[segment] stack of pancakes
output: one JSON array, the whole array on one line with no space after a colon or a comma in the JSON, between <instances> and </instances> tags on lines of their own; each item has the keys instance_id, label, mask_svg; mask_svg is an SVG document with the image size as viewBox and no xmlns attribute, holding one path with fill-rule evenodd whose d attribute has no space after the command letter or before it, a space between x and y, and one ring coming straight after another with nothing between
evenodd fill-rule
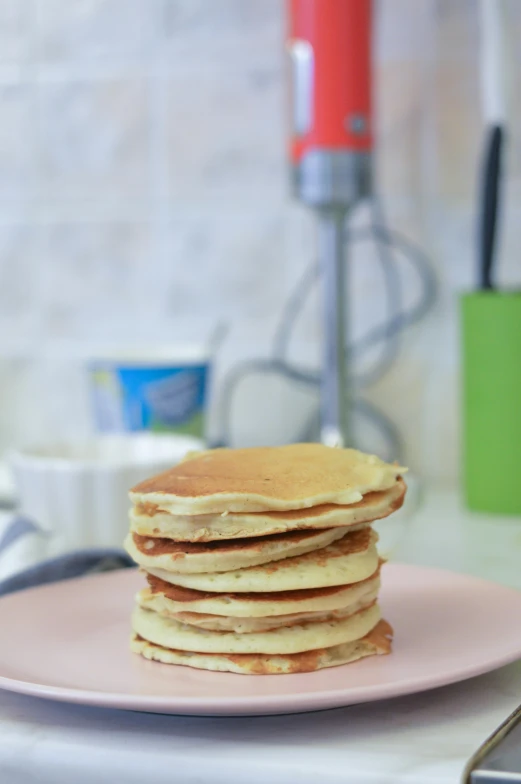
<instances>
[{"instance_id":1,"label":"stack of pancakes","mask_svg":"<svg viewBox=\"0 0 521 784\"><path fill-rule=\"evenodd\" d=\"M139 592L133 619L132 650L152 660L210 670L254 674L306 672L350 662L363 657L390 652L391 628L381 617L377 599L380 583L380 563L376 547L377 536L369 524L401 507L406 489L400 475L404 469L351 449L337 449L315 444L297 444L283 447L215 450L192 454L175 467L132 488L131 531L125 543L127 551L146 573L148 586Z\"/></svg>"}]
</instances>

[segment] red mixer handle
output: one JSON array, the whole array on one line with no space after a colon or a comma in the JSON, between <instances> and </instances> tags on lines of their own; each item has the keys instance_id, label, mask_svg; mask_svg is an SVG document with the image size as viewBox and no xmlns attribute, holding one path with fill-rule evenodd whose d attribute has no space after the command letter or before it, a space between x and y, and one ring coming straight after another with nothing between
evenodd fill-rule
<instances>
[{"instance_id":1,"label":"red mixer handle","mask_svg":"<svg viewBox=\"0 0 521 784\"><path fill-rule=\"evenodd\" d=\"M291 158L296 164L309 149L322 149L352 151L368 151L371 146L371 30L372 0L287 0L289 26L287 43L292 63L293 131L291 143Z\"/></svg>"}]
</instances>

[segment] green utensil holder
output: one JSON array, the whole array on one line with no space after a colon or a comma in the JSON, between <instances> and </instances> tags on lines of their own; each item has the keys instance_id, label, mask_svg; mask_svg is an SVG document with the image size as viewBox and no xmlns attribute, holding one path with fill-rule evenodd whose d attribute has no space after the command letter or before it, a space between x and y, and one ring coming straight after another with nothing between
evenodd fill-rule
<instances>
[{"instance_id":1,"label":"green utensil holder","mask_svg":"<svg viewBox=\"0 0 521 784\"><path fill-rule=\"evenodd\" d=\"M461 304L463 351L463 439L464 485L467 506L472 510L521 516L521 292L503 292L485 291L462 296Z\"/></svg>"}]
</instances>

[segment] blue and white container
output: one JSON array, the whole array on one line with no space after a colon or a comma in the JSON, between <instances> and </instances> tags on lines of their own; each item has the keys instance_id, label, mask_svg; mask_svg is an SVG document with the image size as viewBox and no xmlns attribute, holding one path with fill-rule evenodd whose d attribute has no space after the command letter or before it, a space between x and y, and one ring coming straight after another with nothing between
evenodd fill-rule
<instances>
[{"instance_id":1,"label":"blue and white container","mask_svg":"<svg viewBox=\"0 0 521 784\"><path fill-rule=\"evenodd\" d=\"M174 347L167 350L153 350L136 353L116 354L90 360L89 365L90 386L96 427L100 432L114 432L147 430L157 432L173 432L195 436L200 438L204 436L206 411L207 407L211 364L209 351L203 347Z\"/></svg>"}]
</instances>

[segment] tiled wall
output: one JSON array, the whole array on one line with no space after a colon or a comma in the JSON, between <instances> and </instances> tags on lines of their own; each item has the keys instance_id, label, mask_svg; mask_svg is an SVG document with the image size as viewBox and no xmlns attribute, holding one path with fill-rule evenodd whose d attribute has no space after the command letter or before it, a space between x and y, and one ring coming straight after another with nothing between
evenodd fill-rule
<instances>
[{"instance_id":1,"label":"tiled wall","mask_svg":"<svg viewBox=\"0 0 521 784\"><path fill-rule=\"evenodd\" d=\"M313 218L288 199L284 145L283 0L0 0L0 447L87 432L89 425L81 358L92 344L131 344L136 340L165 343L207 336L219 321L231 327L219 356L216 393L225 370L241 358L267 355L276 320L302 269L313 256ZM456 293L472 283L474 200L480 133L477 4L468 0L380 0L376 24L377 166L379 188L391 225L421 244L436 261L441 291L435 314L408 335L395 368L367 395L395 421L404 436L410 465L429 476L453 477L458 469L457 338ZM235 442L285 439L298 436L314 402L314 395L279 381L254 377L240 387L232 420ZM373 249L364 246L353 251L352 307L356 335L381 317L382 299ZM517 195L521 181L521 158L515 126L521 107L513 100L508 211L503 245L505 281L519 281ZM318 302L307 305L295 335L294 356L311 364L318 355ZM521 23L521 5L510 0L511 33L515 42ZM404 265L407 297L415 296L415 283Z\"/></svg>"}]
</instances>

